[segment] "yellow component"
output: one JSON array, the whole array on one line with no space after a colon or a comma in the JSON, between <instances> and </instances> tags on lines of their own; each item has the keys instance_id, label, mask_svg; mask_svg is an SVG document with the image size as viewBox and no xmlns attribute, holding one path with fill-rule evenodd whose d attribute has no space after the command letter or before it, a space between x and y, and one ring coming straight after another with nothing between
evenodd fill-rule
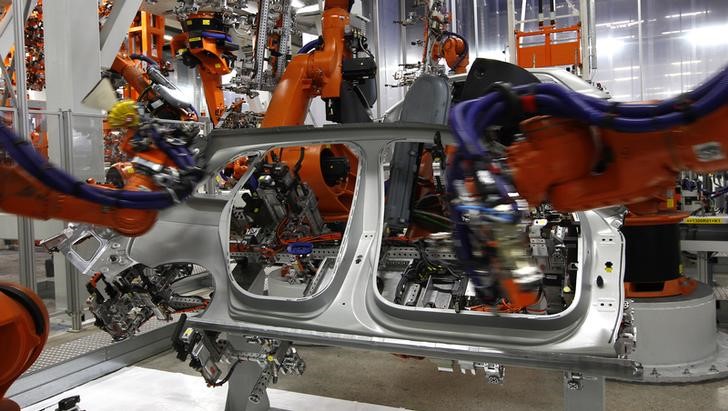
<instances>
[{"instance_id":1,"label":"yellow component","mask_svg":"<svg viewBox=\"0 0 728 411\"><path fill-rule=\"evenodd\" d=\"M186 20L186 24L188 25L192 24L192 20L191 19L187 19L189 20Z\"/></svg>"},{"instance_id":2,"label":"yellow component","mask_svg":"<svg viewBox=\"0 0 728 411\"><path fill-rule=\"evenodd\" d=\"M274 360L274 356L272 355L268 355L267 357L267 361L269 362L273 362Z\"/></svg>"},{"instance_id":3,"label":"yellow component","mask_svg":"<svg viewBox=\"0 0 728 411\"><path fill-rule=\"evenodd\" d=\"M201 39L201 37L192 37L191 39L190 37L188 41L191 42L200 41Z\"/></svg>"},{"instance_id":4,"label":"yellow component","mask_svg":"<svg viewBox=\"0 0 728 411\"><path fill-rule=\"evenodd\" d=\"M675 207L674 203L674 199L670 198L668 199L667 200L667 208L671 208L670 209Z\"/></svg>"},{"instance_id":5,"label":"yellow component","mask_svg":"<svg viewBox=\"0 0 728 411\"><path fill-rule=\"evenodd\" d=\"M116 103L109 111L107 115L108 124L113 128L124 128L135 127L140 124L140 116L137 107L137 102L130 100L123 100Z\"/></svg>"},{"instance_id":6,"label":"yellow component","mask_svg":"<svg viewBox=\"0 0 728 411\"><path fill-rule=\"evenodd\" d=\"M564 288L563 286L563 292L566 293L570 293L572 291L570 287L569 286L565 286Z\"/></svg>"},{"instance_id":7,"label":"yellow component","mask_svg":"<svg viewBox=\"0 0 728 411\"><path fill-rule=\"evenodd\" d=\"M613 268L611 267L605 267L605 271L608 273L611 273L613 270Z\"/></svg>"},{"instance_id":8,"label":"yellow component","mask_svg":"<svg viewBox=\"0 0 728 411\"><path fill-rule=\"evenodd\" d=\"M220 68L221 66L221 64L220 63L216 63L215 66L215 68Z\"/></svg>"},{"instance_id":9,"label":"yellow component","mask_svg":"<svg viewBox=\"0 0 728 411\"><path fill-rule=\"evenodd\" d=\"M683 274L684 270L684 268L683 264L680 264L679 267L679 274Z\"/></svg>"},{"instance_id":10,"label":"yellow component","mask_svg":"<svg viewBox=\"0 0 728 411\"><path fill-rule=\"evenodd\" d=\"M202 22L203 25L210 25L210 20L206 19L203 19Z\"/></svg>"},{"instance_id":11,"label":"yellow component","mask_svg":"<svg viewBox=\"0 0 728 411\"><path fill-rule=\"evenodd\" d=\"M723 219L719 217L689 217L684 220L683 219L683 223L690 224L723 224Z\"/></svg>"}]
</instances>

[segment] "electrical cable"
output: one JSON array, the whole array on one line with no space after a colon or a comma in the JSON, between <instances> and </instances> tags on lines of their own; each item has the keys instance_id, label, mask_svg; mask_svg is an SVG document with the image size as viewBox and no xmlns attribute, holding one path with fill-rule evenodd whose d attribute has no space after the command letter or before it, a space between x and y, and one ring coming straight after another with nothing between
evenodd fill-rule
<instances>
[{"instance_id":1,"label":"electrical cable","mask_svg":"<svg viewBox=\"0 0 728 411\"><path fill-rule=\"evenodd\" d=\"M147 192L123 190L116 190L93 185L77 180L73 176L54 166L36 152L30 143L16 135L7 126L0 126L0 146L12 157L14 161L28 173L48 187L56 191L98 204L114 207L136 209L162 209L174 205L177 201L176 197L181 200L191 195L194 183L184 189L175 191L174 195L166 191ZM153 140L172 160L180 169L182 173L193 171L194 164L193 160L194 156L186 146L172 147L154 130L151 134ZM199 181L200 176L194 178Z\"/></svg>"},{"instance_id":2,"label":"electrical cable","mask_svg":"<svg viewBox=\"0 0 728 411\"><path fill-rule=\"evenodd\" d=\"M150 65L158 67L159 65L156 61L145 55L134 53L133 53L129 55L129 58L133 60L140 60L145 62Z\"/></svg>"},{"instance_id":3,"label":"electrical cable","mask_svg":"<svg viewBox=\"0 0 728 411\"><path fill-rule=\"evenodd\" d=\"M323 45L323 39L319 37L309 42L299 49L298 54L306 54L312 51L313 50L318 48Z\"/></svg>"},{"instance_id":4,"label":"electrical cable","mask_svg":"<svg viewBox=\"0 0 728 411\"><path fill-rule=\"evenodd\" d=\"M242 361L238 359L233 364L225 377L221 380L216 382L212 382L206 379L206 381L210 387L219 387L223 385L228 382L238 364L242 362Z\"/></svg>"},{"instance_id":5,"label":"electrical cable","mask_svg":"<svg viewBox=\"0 0 728 411\"><path fill-rule=\"evenodd\" d=\"M205 38L209 38L217 40L224 40L228 42L232 42L232 37L224 33L213 32L209 31L203 31L202 33L202 37Z\"/></svg>"},{"instance_id":6,"label":"electrical cable","mask_svg":"<svg viewBox=\"0 0 728 411\"><path fill-rule=\"evenodd\" d=\"M691 92L654 104L625 104L610 102L580 94L555 84L540 84L512 87L497 86L485 96L456 105L450 112L450 125L459 148L447 171L447 189L453 196L456 191L456 181L462 181L469 176L474 176L474 169L487 170L492 166L493 156L480 140L487 127L503 124L504 118L515 124L525 115L547 115L575 119L589 125L598 126L628 133L654 132L676 127L708 115L728 102L728 67ZM476 290L480 288L479 279L474 275L472 246L470 236L476 234L462 221L466 211L477 211L486 217L498 222L513 223L517 221L518 215L515 211L511 213L497 211L490 207L462 205L452 207L451 218L454 225L453 233L457 244L456 253L465 264L467 273L476 286ZM504 176L497 172L491 174L493 187L497 187L501 202L514 204L509 195L508 184ZM525 98L529 98L529 112L522 113Z\"/></svg>"}]
</instances>

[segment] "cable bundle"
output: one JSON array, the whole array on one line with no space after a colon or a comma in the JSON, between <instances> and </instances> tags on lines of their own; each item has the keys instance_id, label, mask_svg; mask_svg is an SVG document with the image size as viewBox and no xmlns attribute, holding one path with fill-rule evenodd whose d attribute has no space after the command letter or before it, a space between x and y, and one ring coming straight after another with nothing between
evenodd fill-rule
<instances>
[{"instance_id":1,"label":"cable bundle","mask_svg":"<svg viewBox=\"0 0 728 411\"><path fill-rule=\"evenodd\" d=\"M194 188L194 184L188 184L183 189L172 192L167 191L149 192L110 189L90 184L77 180L73 176L54 166L36 152L28 141L18 136L8 128L0 125L0 145L12 158L22 168L38 180L53 190L98 204L119 208L142 209L163 209L171 206L189 196ZM187 146L169 144L156 130L152 130L151 136L155 144L168 155L179 169L181 175L191 175L194 183L198 182L202 176L201 172L196 166L196 160Z\"/></svg>"},{"instance_id":2,"label":"cable bundle","mask_svg":"<svg viewBox=\"0 0 728 411\"><path fill-rule=\"evenodd\" d=\"M580 94L556 84L536 84L514 87L501 83L494 84L491 92L480 98L458 104L450 112L450 125L458 145L458 150L448 166L447 187L451 200L451 214L457 254L477 288L484 287L473 274L477 268L490 270L492 257L498 252L484 245L481 232L488 232L483 225L518 223L523 212L517 205L516 190L493 155L481 141L486 130L495 125L515 126L528 116L545 115L576 119L586 124L628 133L641 133L665 130L691 123L710 114L728 102L728 67L691 92L654 104L626 104L608 101ZM481 253L475 252L477 246ZM477 192L471 192L474 186Z\"/></svg>"}]
</instances>

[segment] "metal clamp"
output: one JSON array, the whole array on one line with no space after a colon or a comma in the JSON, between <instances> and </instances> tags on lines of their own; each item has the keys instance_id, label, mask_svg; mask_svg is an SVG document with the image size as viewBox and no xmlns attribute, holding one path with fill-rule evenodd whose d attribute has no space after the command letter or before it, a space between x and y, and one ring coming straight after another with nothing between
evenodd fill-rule
<instances>
[{"instance_id":1,"label":"metal clamp","mask_svg":"<svg viewBox=\"0 0 728 411\"><path fill-rule=\"evenodd\" d=\"M580 391L583 387L583 376L580 372L575 372L567 371L564 375L565 382L569 390L576 391Z\"/></svg>"}]
</instances>

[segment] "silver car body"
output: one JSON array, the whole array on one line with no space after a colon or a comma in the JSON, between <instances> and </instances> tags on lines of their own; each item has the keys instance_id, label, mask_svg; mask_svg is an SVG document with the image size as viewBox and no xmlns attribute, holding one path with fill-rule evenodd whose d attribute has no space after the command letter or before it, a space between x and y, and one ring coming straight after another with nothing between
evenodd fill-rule
<instances>
[{"instance_id":1,"label":"silver car body","mask_svg":"<svg viewBox=\"0 0 728 411\"><path fill-rule=\"evenodd\" d=\"M577 213L581 226L578 279L575 300L564 312L552 315L475 313L433 309L424 310L394 304L381 296L375 286L383 229L385 157L392 142L431 142L437 130L445 144L453 141L447 128L421 124L370 124L266 129L214 130L207 151L210 178L229 161L241 153L264 152L274 146L346 143L359 157L357 185L347 226L327 287L308 298L284 298L250 294L234 281L230 266L229 236L232 203L250 173L227 195L198 194L189 200L161 213L158 222L148 234L124 242L129 259L151 267L176 262L193 263L209 269L215 285L214 298L206 311L188 320L188 325L200 329L223 331L298 341L373 349L406 354L478 362L509 364L586 372L610 376L633 376L641 371L638 363L617 356L615 348L623 316L623 284L624 240L619 230L620 218L610 209Z\"/></svg>"}]
</instances>

